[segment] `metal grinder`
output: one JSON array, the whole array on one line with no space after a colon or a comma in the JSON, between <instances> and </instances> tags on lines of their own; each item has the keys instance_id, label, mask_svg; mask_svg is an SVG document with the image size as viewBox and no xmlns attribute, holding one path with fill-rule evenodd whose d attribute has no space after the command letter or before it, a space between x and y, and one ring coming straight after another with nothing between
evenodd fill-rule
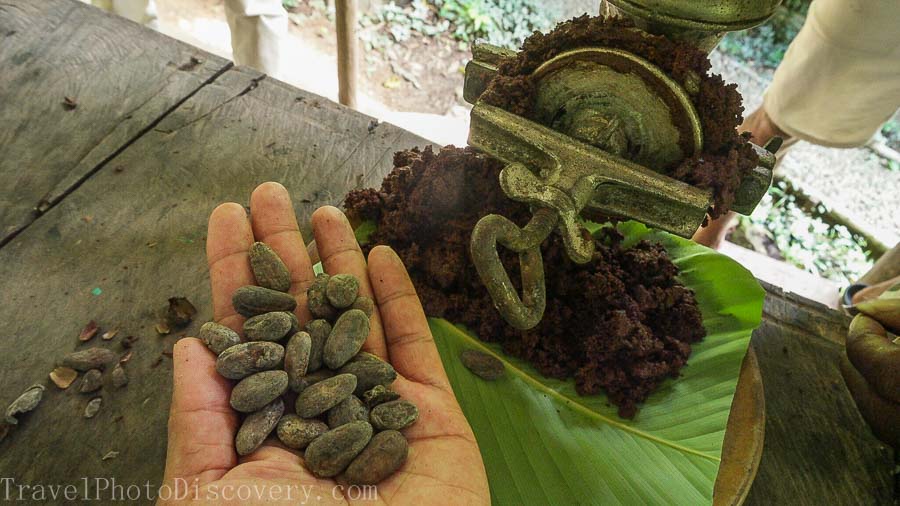
<instances>
[{"instance_id":1,"label":"metal grinder","mask_svg":"<svg viewBox=\"0 0 900 506\"><path fill-rule=\"evenodd\" d=\"M634 220L688 238L705 219L713 193L661 174L658 169L702 152L704 139L700 118L691 99L693 83L679 84L649 60L621 49L595 46L570 49L542 62L529 77L535 88L533 118L527 119L479 100L503 59L515 56L515 52L477 42L465 72L464 99L473 105L468 144L506 163L499 177L502 190L510 199L529 204L534 215L523 228L496 213L483 217L473 229L470 246L473 262L498 311L510 325L523 330L535 327L544 315L546 296L540 244L554 231L559 231L570 260L583 264L592 260L594 241L583 225L583 215L589 213ZM750 28L769 19L781 0L609 0L606 13L630 18L639 30L688 43L709 53L726 32ZM759 158L758 166L742 179L731 210L750 215L771 184L779 140L775 139L764 148L753 146ZM522 292L520 296L499 258L499 245L519 254Z\"/></svg>"}]
</instances>

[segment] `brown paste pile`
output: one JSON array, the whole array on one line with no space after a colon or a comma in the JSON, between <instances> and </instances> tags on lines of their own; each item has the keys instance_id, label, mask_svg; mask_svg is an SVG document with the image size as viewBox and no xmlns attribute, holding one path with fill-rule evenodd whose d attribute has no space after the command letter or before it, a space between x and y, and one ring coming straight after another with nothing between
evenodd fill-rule
<instances>
[{"instance_id":1,"label":"brown paste pile","mask_svg":"<svg viewBox=\"0 0 900 506\"><path fill-rule=\"evenodd\" d=\"M395 153L393 170L384 180L381 189L357 190L347 196L345 205L351 218L372 220L378 225L364 249L380 244L392 245L406 265L428 314L463 324L485 341L499 342L506 352L529 361L543 375L561 379L575 377L577 391L583 395L605 392L624 418L634 417L638 405L668 377L676 377L691 353L691 344L704 338L701 315L692 292L676 280L677 269L661 246L642 241L630 249L622 249L619 234L608 230L598 241L593 261L581 266L568 259L559 236L554 233L542 246L547 286L547 308L541 324L529 331L517 331L499 316L471 261L469 251L470 234L478 219L490 213L502 214L523 227L531 215L526 205L507 199L497 181L503 163L469 149L446 147L437 155L428 147ZM517 257L504 250L501 255L512 280L518 281Z\"/></svg>"},{"instance_id":2,"label":"brown paste pile","mask_svg":"<svg viewBox=\"0 0 900 506\"><path fill-rule=\"evenodd\" d=\"M734 84L726 85L720 75L709 75L710 65L707 55L689 44L672 41L663 36L649 34L635 28L629 20L607 19L585 15L560 24L553 30L545 34L536 32L526 40L516 57L508 59L499 66L497 74L481 97L484 102L528 118L532 118L535 90L529 76L541 64L566 50L593 45L622 49L644 58L659 67L677 82L685 87L691 75L699 78L699 91L690 97L700 118L703 131L704 143L702 154L683 160L678 166L661 168L667 175L698 187L712 189L714 201L709 213L713 219L727 212L733 203L740 180L758 164L758 157L748 142L749 136L742 136L735 130L742 120L741 97Z\"/></svg>"}]
</instances>

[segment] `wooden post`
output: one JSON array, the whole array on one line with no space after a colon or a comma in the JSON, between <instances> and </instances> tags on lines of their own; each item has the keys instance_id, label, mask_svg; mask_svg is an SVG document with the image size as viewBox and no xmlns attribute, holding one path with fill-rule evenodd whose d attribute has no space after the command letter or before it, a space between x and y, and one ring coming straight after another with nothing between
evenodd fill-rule
<instances>
[{"instance_id":1,"label":"wooden post","mask_svg":"<svg viewBox=\"0 0 900 506\"><path fill-rule=\"evenodd\" d=\"M337 43L337 59L339 94L339 102L348 107L356 109L357 105L356 90L358 70L358 43L356 35L357 15L356 0L335 0L335 12Z\"/></svg>"}]
</instances>

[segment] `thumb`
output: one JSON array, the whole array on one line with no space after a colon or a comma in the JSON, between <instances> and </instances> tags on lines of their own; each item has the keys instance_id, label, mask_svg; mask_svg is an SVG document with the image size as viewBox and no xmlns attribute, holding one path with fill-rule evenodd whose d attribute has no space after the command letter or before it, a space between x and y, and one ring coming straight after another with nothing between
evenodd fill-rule
<instances>
[{"instance_id":1,"label":"thumb","mask_svg":"<svg viewBox=\"0 0 900 506\"><path fill-rule=\"evenodd\" d=\"M215 369L215 356L197 338L183 338L175 344L173 352L174 378L168 428L168 442L165 477L167 483L177 479L185 480L189 485L202 485L218 479L238 463L234 449L233 442L238 426L238 418L229 405L229 399L232 386L228 380L218 375Z\"/></svg>"}]
</instances>

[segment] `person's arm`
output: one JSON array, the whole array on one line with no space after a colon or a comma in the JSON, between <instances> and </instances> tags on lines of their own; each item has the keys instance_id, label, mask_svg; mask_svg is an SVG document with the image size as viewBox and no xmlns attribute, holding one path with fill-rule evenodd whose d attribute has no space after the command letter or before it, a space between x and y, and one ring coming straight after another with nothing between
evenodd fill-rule
<instances>
[{"instance_id":1,"label":"person's arm","mask_svg":"<svg viewBox=\"0 0 900 506\"><path fill-rule=\"evenodd\" d=\"M359 501L365 504L490 504L486 473L474 435L453 393L415 289L398 255L387 246L374 247L366 259L345 216L337 208L325 207L315 211L311 220L323 267L330 274L349 273L360 279L360 291L377 304L372 328L363 349L391 362L399 376L390 387L419 407L419 421L403 431L409 442L408 458L399 471L376 486L377 500ZM196 338L183 338L174 347L174 381L169 423L167 459L164 480L170 494L159 499L160 505L198 500L210 503L267 504L279 499L292 504L349 504L352 491L339 480L317 478L303 466L302 452L286 448L273 435L254 452L239 458L233 447L240 420L228 403L233 383L215 373L216 356ZM254 282L247 252L255 240L265 242L283 259L291 274L291 292L298 301L297 317L303 325L310 319L306 306L306 289L315 275L286 189L277 183L265 183L252 192L250 219L241 204L225 203L216 208L210 217L207 241L207 255L211 279L214 320L240 333L244 319L232 307L231 294L240 287ZM251 492L250 500L242 500L238 491Z\"/></svg>"}]
</instances>

